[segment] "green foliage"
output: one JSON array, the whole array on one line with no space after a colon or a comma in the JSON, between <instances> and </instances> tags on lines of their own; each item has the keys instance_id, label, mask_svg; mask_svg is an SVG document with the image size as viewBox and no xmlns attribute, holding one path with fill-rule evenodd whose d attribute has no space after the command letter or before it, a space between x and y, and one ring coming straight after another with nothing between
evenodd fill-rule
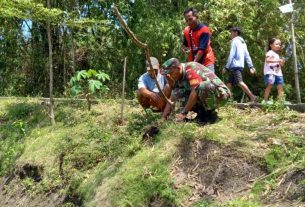
<instances>
[{"instance_id":1,"label":"green foliage","mask_svg":"<svg viewBox=\"0 0 305 207\"><path fill-rule=\"evenodd\" d=\"M12 120L17 123L19 123L23 125L25 124L20 123L21 122L26 122L29 124L34 124L34 125L40 122L42 125L44 120L45 122L45 118L43 118L46 114L45 109L42 105L38 104L34 104L30 102L24 101L26 102L15 103L17 104L12 104L7 106L7 111L6 116L5 114L6 119Z\"/></svg>"},{"instance_id":2,"label":"green foliage","mask_svg":"<svg viewBox=\"0 0 305 207\"><path fill-rule=\"evenodd\" d=\"M12 169L17 158L23 153L24 147L24 140L25 136L30 134L33 128L37 127L38 125L42 126L48 123L46 113L41 105L35 104L28 101L23 102L19 102L15 104L13 103L5 105L5 113L0 113L0 169L0 175L7 173ZM5 121L1 124L1 120Z\"/></svg>"},{"instance_id":3,"label":"green foliage","mask_svg":"<svg viewBox=\"0 0 305 207\"><path fill-rule=\"evenodd\" d=\"M82 96L86 98L88 103L88 108L90 111L91 105L91 100L92 96L96 95L102 92L108 91L109 89L105 84L104 86L104 82L110 80L109 75L101 71L97 71L92 69L88 69L90 70L85 71L87 70L78 71L75 76L71 78L70 83L71 91L72 95L77 96Z\"/></svg>"},{"instance_id":4,"label":"green foliage","mask_svg":"<svg viewBox=\"0 0 305 207\"><path fill-rule=\"evenodd\" d=\"M71 78L70 82L72 93L73 95L77 95L83 93L82 95L86 95L84 96L90 95L96 93L100 91L103 92L110 89L105 85L103 84L106 80L110 80L109 75L101 71L96 71L92 69L90 69L86 71L84 70L76 72L78 73L73 77Z\"/></svg>"},{"instance_id":5,"label":"green foliage","mask_svg":"<svg viewBox=\"0 0 305 207\"><path fill-rule=\"evenodd\" d=\"M137 113L132 113L130 117L130 121L131 120L128 124L128 126L127 130L130 134L139 133L143 133L143 128L144 130L145 126L152 124L156 124L158 119L160 119L160 114L158 113L154 113L151 109L147 109L146 108L145 113L141 114Z\"/></svg>"},{"instance_id":6,"label":"green foliage","mask_svg":"<svg viewBox=\"0 0 305 207\"><path fill-rule=\"evenodd\" d=\"M270 97L270 101L274 102L271 104L265 103L267 104L263 104L263 109L267 111L267 112L271 112L272 111L280 113L282 111L287 111L285 112L289 111L289 108L286 106L285 106L283 101L277 101L279 100L273 101L272 97L271 99Z\"/></svg>"},{"instance_id":7,"label":"green foliage","mask_svg":"<svg viewBox=\"0 0 305 207\"><path fill-rule=\"evenodd\" d=\"M82 197L83 197L86 202L90 202L94 197L96 190L102 182L105 179L113 177L118 170L120 165L120 163L113 163L106 161L98 164L91 176L82 183L80 185L77 190Z\"/></svg>"},{"instance_id":8,"label":"green foliage","mask_svg":"<svg viewBox=\"0 0 305 207\"><path fill-rule=\"evenodd\" d=\"M75 113L75 110L78 109L82 110L86 109L86 104L83 102L74 102L70 103L58 104L55 113L56 121L61 122L66 126L68 126L72 127L84 122L89 121L90 121L90 117L88 114L84 113Z\"/></svg>"},{"instance_id":9,"label":"green foliage","mask_svg":"<svg viewBox=\"0 0 305 207\"><path fill-rule=\"evenodd\" d=\"M121 93L122 79L122 61L126 56L128 60L127 68L128 74L126 78L127 95L132 97L138 77L145 71L143 51L134 44L120 27L111 10L111 4L116 3L131 29L141 41L147 43L153 56L157 57L161 64L165 59L175 56L184 61L187 55L180 53L181 41L181 32L186 25L183 16L184 9L192 6L198 9L200 20L209 26L213 30L212 45L217 58L216 67L216 73L221 76L220 71L224 65L229 52L229 33L226 29L233 25L241 27L251 55L258 73L252 78L248 70L244 70L244 78L250 89L257 95L262 96L265 87L263 83L263 67L266 45L269 38L276 36L282 40L284 47L280 55L288 59L283 69L286 87L287 100L295 101L294 86L293 62L291 52L291 44L289 27L290 19L290 14L281 14L278 8L284 2L269 0L260 1L252 0L246 1L208 0L204 2L200 0L154 1L147 0L125 1L121 0L113 1L56 1L50 0L52 9L47 9L41 0L22 0L16 1L0 0L0 24L5 25L0 31L0 46L1 50L0 63L0 76L5 78L0 80L0 95L15 95L48 96L48 72L44 69L47 62L47 42L45 24L48 20L53 24L52 32L54 55L54 91L57 96L64 96L64 87L76 71L81 71L90 68L103 68L112 81L108 85L112 92L111 97L117 96ZM301 89L305 87L305 82L302 78L305 72L304 67L304 52L301 47L305 42L305 34L303 27L305 21L304 4L300 0L294 2L295 14L295 25L299 63L300 85ZM97 81L91 81L91 91L101 86ZM242 95L241 90L237 90L234 97L239 100ZM301 90L301 95L305 98L305 90ZM81 88L75 87L75 92L79 92Z\"/></svg>"},{"instance_id":10,"label":"green foliage","mask_svg":"<svg viewBox=\"0 0 305 207\"><path fill-rule=\"evenodd\" d=\"M0 176L2 176L10 171L13 167L17 158L20 156L24 148L23 142L24 142L23 138L23 134L16 132L15 133L15 129L9 126L0 126L0 137L1 135L0 144L0 164L1 162L0 169ZM5 136L5 137L10 137L6 139L1 138Z\"/></svg>"},{"instance_id":11,"label":"green foliage","mask_svg":"<svg viewBox=\"0 0 305 207\"><path fill-rule=\"evenodd\" d=\"M45 21L58 22L63 19L59 19L60 15L64 12L57 9L51 9L45 8L43 4L38 3L32 0L20 0L16 2L15 2L8 0L1 0L0 3L0 17L15 17L21 19L32 19L38 21Z\"/></svg>"},{"instance_id":12,"label":"green foliage","mask_svg":"<svg viewBox=\"0 0 305 207\"><path fill-rule=\"evenodd\" d=\"M232 206L260 206L261 197L266 189L275 190L280 176L294 168L304 169L304 116L292 111L272 111L268 113L259 109L241 110L232 107L220 108L219 113L221 120L215 124L200 126L190 123L158 122L160 115L149 110L145 112L140 108L133 105L126 104L126 123L117 125L117 116L120 108L116 101L105 100L92 108L91 112L84 110L85 105L78 102L56 104L57 127L52 129L48 124L48 118L44 106L29 101L4 104L0 102L0 172L1 176L14 169L16 163L21 166L26 163L32 163L43 167L43 180L38 183L29 178L25 178L21 183L25 190L24 193L38 196L51 193L78 197L85 206L102 206L106 203L112 206L149 206L157 203L166 206L177 206L188 200L194 188L187 183L182 189L177 188L172 170L178 160L189 156L188 150L195 150L197 141L210 140L230 151L235 151L239 158L243 158L252 163L257 161L259 166L267 167L266 177L256 182L249 196L246 191L242 192L244 197L221 203L200 200L192 206L207 206L211 207ZM152 125L156 125L161 129L154 146L147 146L142 139L143 130ZM200 146L198 143L198 149L207 150L208 145ZM182 166L184 170L193 170L187 164ZM209 159L219 151L212 149ZM73 202L68 199L66 206L74 206ZM185 153L183 147L191 146ZM204 154L200 151L196 156ZM208 159L205 155L202 159Z\"/></svg>"},{"instance_id":13,"label":"green foliage","mask_svg":"<svg viewBox=\"0 0 305 207\"><path fill-rule=\"evenodd\" d=\"M268 172L271 172L280 166L278 165L282 165L283 162L287 156L283 148L279 146L275 146L265 157L265 159L267 166Z\"/></svg>"},{"instance_id":14,"label":"green foliage","mask_svg":"<svg viewBox=\"0 0 305 207\"><path fill-rule=\"evenodd\" d=\"M233 207L261 207L262 205L258 202L253 201L244 199L238 199L231 201L224 205L224 206Z\"/></svg>"},{"instance_id":15,"label":"green foliage","mask_svg":"<svg viewBox=\"0 0 305 207\"><path fill-rule=\"evenodd\" d=\"M164 148L164 143L161 142L156 146L155 153L149 149L144 149L122 166L119 172L108 183L113 187L118 185L122 186L115 191L111 191L112 202L114 206L147 206L156 202L162 203L166 206L177 205L176 199L177 195L172 186L172 181L170 177L170 173L169 168L174 147L173 146L166 150Z\"/></svg>"}]
</instances>

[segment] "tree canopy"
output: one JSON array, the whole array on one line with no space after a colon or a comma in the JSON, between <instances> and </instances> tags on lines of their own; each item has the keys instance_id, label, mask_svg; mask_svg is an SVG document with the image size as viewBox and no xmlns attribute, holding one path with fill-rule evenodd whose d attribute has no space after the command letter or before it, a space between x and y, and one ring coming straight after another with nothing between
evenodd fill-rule
<instances>
[{"instance_id":1,"label":"tree canopy","mask_svg":"<svg viewBox=\"0 0 305 207\"><path fill-rule=\"evenodd\" d=\"M136 87L136 79L145 71L144 62L145 57L144 51L136 46L122 29L111 9L114 2L117 5L128 25L141 41L147 43L153 56L157 57L160 62L174 56L179 58L182 62L186 60L186 56L180 52L181 42L181 33L185 25L183 11L188 7L194 7L199 10L200 20L209 26L213 30L212 45L217 58L216 67L216 73L222 77L220 72L226 61L229 51L229 37L228 28L233 25L241 28L258 74L252 78L245 69L245 80L256 95L261 95L264 87L263 80L263 64L268 39L275 36L280 38L284 44L281 56L287 59L284 69L285 89L288 99L295 101L293 68L290 29L291 14L281 14L278 7L288 2L268 0L255 0L239 1L223 0L193 1L179 0L175 1L167 0L135 0L131 1L113 0L104 1L72 0L64 1L50 0L51 8L47 8L47 1L37 0L0 0L0 61L0 95L35 96L40 95L49 96L48 84L49 80L47 64L48 58L48 42L46 25L49 21L52 26L51 31L53 51L54 87L55 96L64 96L66 87L71 77L78 71L91 69L100 69L109 74L111 80L109 84L111 95L119 95L122 77L123 58L128 57L127 74L127 91L131 97ZM298 61L301 92L301 96L305 98L304 59L303 46L305 42L305 31L301 29L305 25L304 3L298 0L294 1L295 15L294 21L296 28Z\"/></svg>"}]
</instances>

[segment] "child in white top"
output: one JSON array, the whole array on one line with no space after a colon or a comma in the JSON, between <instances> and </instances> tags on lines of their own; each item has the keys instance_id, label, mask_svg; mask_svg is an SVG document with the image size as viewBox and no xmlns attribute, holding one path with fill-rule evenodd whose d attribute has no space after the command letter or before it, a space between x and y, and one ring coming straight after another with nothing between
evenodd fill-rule
<instances>
[{"instance_id":1,"label":"child in white top","mask_svg":"<svg viewBox=\"0 0 305 207\"><path fill-rule=\"evenodd\" d=\"M268 47L268 51L266 54L264 68L264 81L266 86L267 86L264 92L264 101L268 101L269 95L274 84L275 85L277 86L278 98L282 97L283 93L283 85L284 83L282 71L282 66L284 65L285 61L285 60L280 58L277 52L281 50L281 41L277 38L273 38L269 40Z\"/></svg>"}]
</instances>

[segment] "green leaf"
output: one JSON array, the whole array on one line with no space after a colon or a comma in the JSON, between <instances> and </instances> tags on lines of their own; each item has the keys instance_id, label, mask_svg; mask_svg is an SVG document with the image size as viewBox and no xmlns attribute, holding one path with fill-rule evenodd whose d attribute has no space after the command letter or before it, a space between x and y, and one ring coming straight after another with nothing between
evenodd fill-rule
<instances>
[{"instance_id":1,"label":"green leaf","mask_svg":"<svg viewBox=\"0 0 305 207\"><path fill-rule=\"evenodd\" d=\"M102 82L105 82L106 80L110 80L110 79L109 75L101 71L97 71L99 72L95 75L100 81L102 78Z\"/></svg>"},{"instance_id":2,"label":"green leaf","mask_svg":"<svg viewBox=\"0 0 305 207\"><path fill-rule=\"evenodd\" d=\"M82 79L87 79L88 77L87 71L86 70L82 70L78 72L76 78L78 81Z\"/></svg>"},{"instance_id":3,"label":"green leaf","mask_svg":"<svg viewBox=\"0 0 305 207\"><path fill-rule=\"evenodd\" d=\"M69 85L74 85L74 84L76 81L76 77L75 76L71 78L69 83L71 84Z\"/></svg>"},{"instance_id":4,"label":"green leaf","mask_svg":"<svg viewBox=\"0 0 305 207\"><path fill-rule=\"evenodd\" d=\"M97 73L97 71L92 69L89 69L87 72L88 77L92 77L96 75Z\"/></svg>"},{"instance_id":5,"label":"green leaf","mask_svg":"<svg viewBox=\"0 0 305 207\"><path fill-rule=\"evenodd\" d=\"M95 93L95 91L101 89L101 87L104 85L98 80L89 80L89 90L91 93Z\"/></svg>"},{"instance_id":6,"label":"green leaf","mask_svg":"<svg viewBox=\"0 0 305 207\"><path fill-rule=\"evenodd\" d=\"M79 85L74 85L71 89L72 94L75 95L76 95L82 92L83 90L81 86Z\"/></svg>"}]
</instances>

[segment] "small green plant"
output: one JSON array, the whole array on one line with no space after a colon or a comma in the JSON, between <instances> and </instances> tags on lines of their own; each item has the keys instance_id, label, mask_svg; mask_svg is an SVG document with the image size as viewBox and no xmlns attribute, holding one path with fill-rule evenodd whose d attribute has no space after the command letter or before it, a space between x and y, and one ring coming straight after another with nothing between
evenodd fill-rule
<instances>
[{"instance_id":1,"label":"small green plant","mask_svg":"<svg viewBox=\"0 0 305 207\"><path fill-rule=\"evenodd\" d=\"M15 129L19 131L23 134L25 134L25 124L22 120L18 120L14 122L13 121L12 125Z\"/></svg>"},{"instance_id":2,"label":"small green plant","mask_svg":"<svg viewBox=\"0 0 305 207\"><path fill-rule=\"evenodd\" d=\"M143 129L147 126L151 124L155 123L160 119L160 115L159 113L155 113L150 109L146 109L145 112L145 114L132 113L130 119L131 120L128 125L127 130L130 134L134 133L138 134L139 133L143 133Z\"/></svg>"},{"instance_id":3,"label":"small green plant","mask_svg":"<svg viewBox=\"0 0 305 207\"><path fill-rule=\"evenodd\" d=\"M265 155L265 163L266 161L268 171L271 172L276 169L279 165L280 164L284 161L285 157L287 157L284 150L281 146L274 146L271 151Z\"/></svg>"},{"instance_id":4,"label":"small green plant","mask_svg":"<svg viewBox=\"0 0 305 207\"><path fill-rule=\"evenodd\" d=\"M90 112L91 106L91 100L92 96L97 95L98 93L106 91L110 89L103 83L110 79L109 75L101 71L98 71L91 69L87 70L82 70L77 72L75 76L72 77L70 81L71 91L72 95L76 96L85 97L87 101L88 105L88 109Z\"/></svg>"},{"instance_id":5,"label":"small green plant","mask_svg":"<svg viewBox=\"0 0 305 207\"><path fill-rule=\"evenodd\" d=\"M229 201L229 202L221 206L232 207L260 207L262 206L259 202L245 199L241 198L231 201Z\"/></svg>"}]
</instances>

